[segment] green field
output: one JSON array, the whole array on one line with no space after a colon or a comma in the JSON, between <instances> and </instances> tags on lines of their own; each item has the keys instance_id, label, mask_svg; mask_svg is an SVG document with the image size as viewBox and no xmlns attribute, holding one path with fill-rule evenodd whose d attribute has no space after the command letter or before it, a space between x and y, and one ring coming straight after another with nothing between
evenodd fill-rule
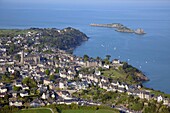
<instances>
[{"instance_id":1,"label":"green field","mask_svg":"<svg viewBox=\"0 0 170 113\"><path fill-rule=\"evenodd\" d=\"M125 73L120 73L119 71L112 69L108 70L102 71L103 75L109 77L116 79L120 78L123 79L127 76L126 75Z\"/></svg>"},{"instance_id":2,"label":"green field","mask_svg":"<svg viewBox=\"0 0 170 113\"><path fill-rule=\"evenodd\" d=\"M60 113L119 113L119 112L112 110L98 109L100 110L87 110L83 109L85 110L81 109L83 110L62 110L62 112ZM27 110L23 110L16 112L19 113L50 113L52 112L48 109L29 109Z\"/></svg>"},{"instance_id":3,"label":"green field","mask_svg":"<svg viewBox=\"0 0 170 113\"><path fill-rule=\"evenodd\" d=\"M16 112L19 113L50 113L52 112L48 109L29 109L27 110L23 110Z\"/></svg>"},{"instance_id":4,"label":"green field","mask_svg":"<svg viewBox=\"0 0 170 113\"><path fill-rule=\"evenodd\" d=\"M112 110L107 110L102 109L98 110L63 110L62 113L120 113Z\"/></svg>"}]
</instances>

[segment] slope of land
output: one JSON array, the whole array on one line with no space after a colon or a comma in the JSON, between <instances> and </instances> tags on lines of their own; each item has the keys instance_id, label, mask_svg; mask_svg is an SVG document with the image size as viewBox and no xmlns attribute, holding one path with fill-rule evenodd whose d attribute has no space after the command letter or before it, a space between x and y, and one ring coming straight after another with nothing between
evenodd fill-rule
<instances>
[{"instance_id":1,"label":"slope of land","mask_svg":"<svg viewBox=\"0 0 170 113\"><path fill-rule=\"evenodd\" d=\"M57 49L66 50L72 50L76 47L78 46L83 42L88 40L88 38L85 34L78 30L70 27L60 30L55 28L39 28L21 29L1 29L0 32L0 38L11 37L17 37L18 35L20 36L28 39L26 43L30 44L28 45L30 46L34 44L34 42L37 42L37 44L36 44L39 49L43 48L43 47L48 45L50 47L59 48ZM31 37L37 37L36 39L32 40ZM40 36L35 36L38 34ZM42 44L39 44L40 43Z\"/></svg>"}]
</instances>

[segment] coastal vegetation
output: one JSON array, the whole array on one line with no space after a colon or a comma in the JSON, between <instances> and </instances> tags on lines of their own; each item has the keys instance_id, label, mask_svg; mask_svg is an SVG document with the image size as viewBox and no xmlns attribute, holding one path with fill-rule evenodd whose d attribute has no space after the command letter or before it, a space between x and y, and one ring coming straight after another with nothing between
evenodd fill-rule
<instances>
[{"instance_id":1,"label":"coastal vegetation","mask_svg":"<svg viewBox=\"0 0 170 113\"><path fill-rule=\"evenodd\" d=\"M121 93L121 94L117 92L109 92L104 90L97 87L93 87L88 90L82 90L73 94L76 96L80 96L78 97L88 99L96 101L101 102L110 106L119 106L126 107L131 110L138 111L142 111L144 113L155 113L153 112L162 113L163 111L167 111L164 113L168 113L170 112L170 108L166 107L160 103L155 102L157 101L152 100L148 102L147 100L139 99L141 98L130 96L132 95L128 95L125 93ZM113 104L114 102L114 105Z\"/></svg>"}]
</instances>

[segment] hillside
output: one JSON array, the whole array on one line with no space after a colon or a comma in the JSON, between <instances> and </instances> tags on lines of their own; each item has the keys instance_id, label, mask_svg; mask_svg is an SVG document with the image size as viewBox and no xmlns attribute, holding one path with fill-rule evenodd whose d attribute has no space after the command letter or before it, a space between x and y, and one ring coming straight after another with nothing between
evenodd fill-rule
<instances>
[{"instance_id":1,"label":"hillside","mask_svg":"<svg viewBox=\"0 0 170 113\"><path fill-rule=\"evenodd\" d=\"M78 30L70 27L67 28L63 29L62 30L54 28L39 28L21 29L1 29L0 32L0 38L3 40L8 40L4 38L7 38L11 40L14 38L12 37L22 37L26 39L29 46L33 45L35 41L41 44L35 45L38 46L40 49L45 46L56 48L63 50L72 50L76 47L78 46L83 42L88 40L88 38L85 34ZM37 39L32 39L32 37L34 37Z\"/></svg>"}]
</instances>

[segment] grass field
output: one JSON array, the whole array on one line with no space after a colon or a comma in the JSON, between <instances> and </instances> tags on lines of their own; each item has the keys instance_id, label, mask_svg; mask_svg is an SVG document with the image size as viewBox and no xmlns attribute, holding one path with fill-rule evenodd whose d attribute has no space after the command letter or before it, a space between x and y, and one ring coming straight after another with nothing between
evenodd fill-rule
<instances>
[{"instance_id":1,"label":"grass field","mask_svg":"<svg viewBox=\"0 0 170 113\"><path fill-rule=\"evenodd\" d=\"M63 110L62 113L120 113L112 110L107 110L102 109L98 110Z\"/></svg>"},{"instance_id":2,"label":"grass field","mask_svg":"<svg viewBox=\"0 0 170 113\"><path fill-rule=\"evenodd\" d=\"M52 112L48 109L29 109L27 110L22 110L16 113L50 113Z\"/></svg>"},{"instance_id":3,"label":"grass field","mask_svg":"<svg viewBox=\"0 0 170 113\"><path fill-rule=\"evenodd\" d=\"M117 70L111 69L110 70L102 71L103 75L109 77L116 78L114 79L121 78L125 78L126 76L126 74L118 72Z\"/></svg>"}]
</instances>

